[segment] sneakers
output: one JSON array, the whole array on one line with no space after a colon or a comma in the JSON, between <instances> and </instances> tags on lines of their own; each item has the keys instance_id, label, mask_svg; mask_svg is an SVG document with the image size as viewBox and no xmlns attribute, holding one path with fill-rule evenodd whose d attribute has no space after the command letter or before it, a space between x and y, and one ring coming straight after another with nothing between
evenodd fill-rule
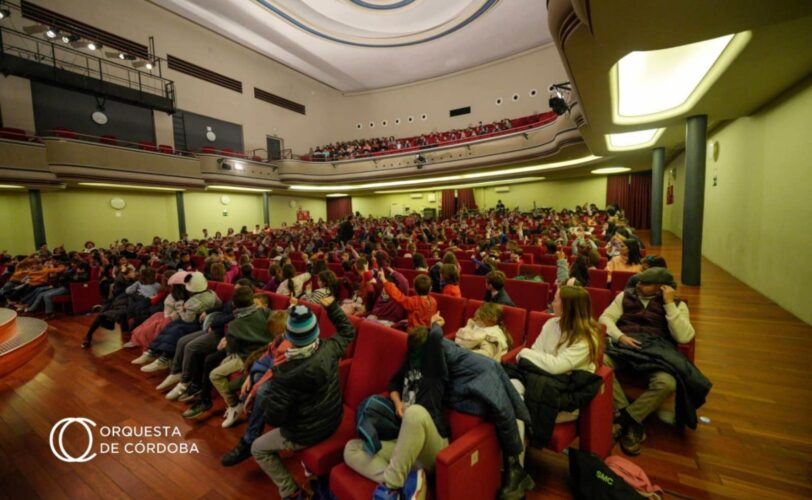
<instances>
[{"instance_id":1,"label":"sneakers","mask_svg":"<svg viewBox=\"0 0 812 500\"><path fill-rule=\"evenodd\" d=\"M174 385L178 384L181 380L182 376L181 373L170 373L157 387L156 385L156 390L161 391L165 390L169 388Z\"/></svg>"},{"instance_id":2,"label":"sneakers","mask_svg":"<svg viewBox=\"0 0 812 500\"><path fill-rule=\"evenodd\" d=\"M226 409L226 413L225 420L221 423L222 428L228 428L234 425L240 418L243 412L243 404L241 403L234 406L230 406Z\"/></svg>"},{"instance_id":3,"label":"sneakers","mask_svg":"<svg viewBox=\"0 0 812 500\"><path fill-rule=\"evenodd\" d=\"M626 426L620 439L621 448L624 453L630 456L636 456L640 454L642 450L641 444L646 438L645 431L643 425L633 422Z\"/></svg>"},{"instance_id":4,"label":"sneakers","mask_svg":"<svg viewBox=\"0 0 812 500\"><path fill-rule=\"evenodd\" d=\"M131 361L131 364L138 365L143 365L151 362L155 360L155 356L151 352L147 350L142 353L139 357Z\"/></svg>"},{"instance_id":5,"label":"sneakers","mask_svg":"<svg viewBox=\"0 0 812 500\"><path fill-rule=\"evenodd\" d=\"M407 477L402 491L404 500L425 500L427 487L426 482L426 476L425 471L421 468L413 470L407 475Z\"/></svg>"},{"instance_id":6,"label":"sneakers","mask_svg":"<svg viewBox=\"0 0 812 500\"><path fill-rule=\"evenodd\" d=\"M250 445L248 445L241 439L235 447L221 457L221 465L228 467L233 466L238 464L252 456L251 455Z\"/></svg>"},{"instance_id":7,"label":"sneakers","mask_svg":"<svg viewBox=\"0 0 812 500\"><path fill-rule=\"evenodd\" d=\"M179 396L178 400L182 402L187 402L192 400L196 398L200 395L201 391L200 387L193 384L189 384L183 394Z\"/></svg>"},{"instance_id":8,"label":"sneakers","mask_svg":"<svg viewBox=\"0 0 812 500\"><path fill-rule=\"evenodd\" d=\"M126 349L131 348L137 347L138 344L135 343L131 340L122 345L122 348Z\"/></svg>"},{"instance_id":9,"label":"sneakers","mask_svg":"<svg viewBox=\"0 0 812 500\"><path fill-rule=\"evenodd\" d=\"M179 382L165 397L168 400L176 400L185 393L189 385L188 383Z\"/></svg>"},{"instance_id":10,"label":"sneakers","mask_svg":"<svg viewBox=\"0 0 812 500\"><path fill-rule=\"evenodd\" d=\"M172 361L168 358L162 356L151 363L141 368L141 372L156 372L168 369L172 366Z\"/></svg>"},{"instance_id":11,"label":"sneakers","mask_svg":"<svg viewBox=\"0 0 812 500\"><path fill-rule=\"evenodd\" d=\"M379 484L376 488L373 493L373 500L401 500L402 496L401 497L402 489L392 489L383 484Z\"/></svg>"},{"instance_id":12,"label":"sneakers","mask_svg":"<svg viewBox=\"0 0 812 500\"><path fill-rule=\"evenodd\" d=\"M210 401L200 400L182 414L183 418L192 419L198 418L211 409L214 404Z\"/></svg>"},{"instance_id":13,"label":"sneakers","mask_svg":"<svg viewBox=\"0 0 812 500\"><path fill-rule=\"evenodd\" d=\"M535 484L533 480L525 470L517 457L509 457L508 462L507 470L503 480L504 484L500 490L498 496L498 500L517 500L525 498L527 492L535 488Z\"/></svg>"}]
</instances>

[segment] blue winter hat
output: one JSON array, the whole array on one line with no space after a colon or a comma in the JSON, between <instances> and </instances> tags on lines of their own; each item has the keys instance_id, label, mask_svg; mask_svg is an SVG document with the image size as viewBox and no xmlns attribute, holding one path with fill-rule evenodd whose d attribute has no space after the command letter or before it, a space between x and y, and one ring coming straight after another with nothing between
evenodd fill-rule
<instances>
[{"instance_id":1,"label":"blue winter hat","mask_svg":"<svg viewBox=\"0 0 812 500\"><path fill-rule=\"evenodd\" d=\"M285 336L294 346L299 347L307 346L315 341L319 336L319 328L317 318L309 308L303 305L297 305L289 308Z\"/></svg>"}]
</instances>

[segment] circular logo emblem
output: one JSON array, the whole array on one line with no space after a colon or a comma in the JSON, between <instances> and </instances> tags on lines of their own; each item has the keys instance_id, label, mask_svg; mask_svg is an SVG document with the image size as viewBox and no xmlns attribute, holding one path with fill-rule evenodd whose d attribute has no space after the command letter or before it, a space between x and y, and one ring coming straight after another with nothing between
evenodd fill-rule
<instances>
[{"instance_id":1,"label":"circular logo emblem","mask_svg":"<svg viewBox=\"0 0 812 500\"><path fill-rule=\"evenodd\" d=\"M96 427L96 423L90 419L82 417L69 417L58 421L52 428L49 438L49 443L53 454L63 462L74 463L88 462L96 456L96 453L90 454L93 446L93 432L92 427ZM88 444L86 449L82 455L78 457L71 456L66 450L64 446L64 434L66 429L73 423L77 423L83 427L88 435Z\"/></svg>"}]
</instances>

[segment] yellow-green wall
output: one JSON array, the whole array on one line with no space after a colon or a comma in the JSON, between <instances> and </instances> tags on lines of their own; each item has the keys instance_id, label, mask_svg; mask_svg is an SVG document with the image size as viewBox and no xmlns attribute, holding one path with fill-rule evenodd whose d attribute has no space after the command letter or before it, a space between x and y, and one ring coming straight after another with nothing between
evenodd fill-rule
<instances>
[{"instance_id":1,"label":"yellow-green wall","mask_svg":"<svg viewBox=\"0 0 812 500\"><path fill-rule=\"evenodd\" d=\"M812 324L812 293L808 290L812 279L812 266L808 257L812 243L812 233L809 222L812 218L812 204L809 200L809 190L812 185L812 170L808 150L812 111L812 86L794 89L760 113L733 121L709 136L709 143L719 141L719 161L714 161L709 147L706 171L703 255L806 322ZM677 170L676 204L665 212L664 228L681 236L684 190L684 156L680 156L667 167ZM712 185L714 174L718 180L717 186Z\"/></svg>"},{"instance_id":2,"label":"yellow-green wall","mask_svg":"<svg viewBox=\"0 0 812 500\"><path fill-rule=\"evenodd\" d=\"M0 192L0 251L4 250L14 254L30 254L35 248L33 230L29 201L27 192Z\"/></svg>"},{"instance_id":3,"label":"yellow-green wall","mask_svg":"<svg viewBox=\"0 0 812 500\"><path fill-rule=\"evenodd\" d=\"M92 240L99 246L107 246L116 240L126 238L132 241L148 244L154 236L172 239L177 239L178 235L177 213L174 193L141 192L130 190L99 190L70 189L63 191L42 192L42 200L47 242L51 248L64 244L66 249L71 250L81 249L87 240ZM111 207L110 202L114 198L122 198L127 206L120 211Z\"/></svg>"},{"instance_id":4,"label":"yellow-green wall","mask_svg":"<svg viewBox=\"0 0 812 500\"><path fill-rule=\"evenodd\" d=\"M556 209L570 208L587 203L594 203L601 207L605 206L606 194L606 176L595 176L568 180L548 181L508 185L510 192L497 193L493 187L474 188L474 197L480 209L494 208L500 199L508 207L528 211L533 209L534 205L540 207L552 207ZM396 203L413 211L421 212L426 207L441 209L441 191L392 194L362 196L352 196L353 211L357 211L366 216L390 216L391 206ZM429 202L429 194L435 194L435 202ZM422 196L416 199L411 198L412 194Z\"/></svg>"},{"instance_id":5,"label":"yellow-green wall","mask_svg":"<svg viewBox=\"0 0 812 500\"><path fill-rule=\"evenodd\" d=\"M271 193L269 202L270 222L271 227L278 228L283 223L292 224L296 222L296 215L300 207L305 211L309 211L312 219L316 221L320 219L326 220L326 201L323 199L296 197L297 196L278 195ZM292 208L290 201L295 202Z\"/></svg>"},{"instance_id":6,"label":"yellow-green wall","mask_svg":"<svg viewBox=\"0 0 812 500\"><path fill-rule=\"evenodd\" d=\"M211 237L218 231L226 234L227 228L232 228L238 233L244 224L251 231L255 225L264 223L263 212L262 193L210 192L196 192L184 192L184 204L187 232L191 238L202 238L202 229L207 228ZM228 196L230 202L225 206L221 201L223 196ZM225 209L228 215L224 215Z\"/></svg>"}]
</instances>

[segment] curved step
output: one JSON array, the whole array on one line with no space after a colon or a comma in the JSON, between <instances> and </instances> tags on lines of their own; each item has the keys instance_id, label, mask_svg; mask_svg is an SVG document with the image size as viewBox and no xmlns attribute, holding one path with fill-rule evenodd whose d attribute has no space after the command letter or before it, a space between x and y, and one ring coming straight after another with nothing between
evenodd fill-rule
<instances>
[{"instance_id":1,"label":"curved step","mask_svg":"<svg viewBox=\"0 0 812 500\"><path fill-rule=\"evenodd\" d=\"M47 338L48 324L44 321L39 319L26 317L17 317L15 312L0 308L0 319L12 318L1 324L5 331L10 332L7 339L0 342L0 377L10 373L38 355L47 344Z\"/></svg>"},{"instance_id":2,"label":"curved step","mask_svg":"<svg viewBox=\"0 0 812 500\"><path fill-rule=\"evenodd\" d=\"M14 333L17 315L16 312L10 309L0 308L0 343L4 342L12 337Z\"/></svg>"}]
</instances>

